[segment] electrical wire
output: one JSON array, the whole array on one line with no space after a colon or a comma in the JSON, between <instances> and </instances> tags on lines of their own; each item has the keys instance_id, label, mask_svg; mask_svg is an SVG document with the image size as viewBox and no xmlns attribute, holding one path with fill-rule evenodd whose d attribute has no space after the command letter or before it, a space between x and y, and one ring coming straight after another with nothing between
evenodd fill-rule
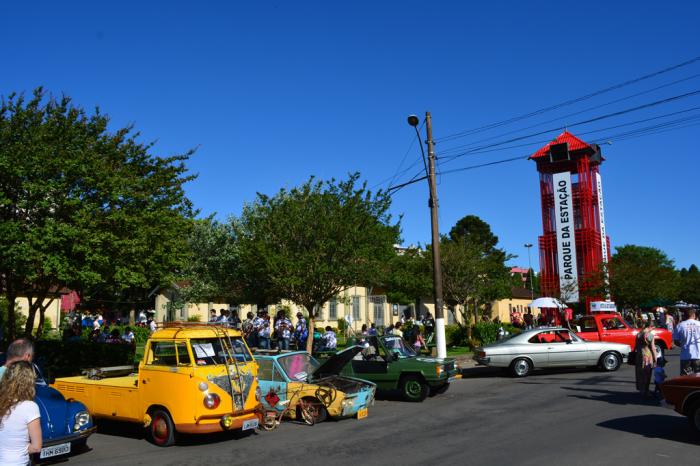
<instances>
[{"instance_id":1,"label":"electrical wire","mask_svg":"<svg viewBox=\"0 0 700 466\"><path fill-rule=\"evenodd\" d=\"M618 111L576 122L567 126L567 128L586 124L610 118L641 110L676 101L685 98L694 96L700 94L700 90L697 90L678 95ZM539 132L533 133L478 147L453 155L446 157L444 163L448 163L451 161L469 154L480 150L527 139L532 137L549 133L562 129L562 127L554 127Z\"/></svg>"},{"instance_id":2,"label":"electrical wire","mask_svg":"<svg viewBox=\"0 0 700 466\"><path fill-rule=\"evenodd\" d=\"M547 124L555 122L607 106L647 94L678 84L700 77L699 73L681 79L639 92L617 99L564 115L521 128L505 132L497 135L484 138L469 143L451 147L443 150L442 153L446 154L453 151L459 151L474 145L502 137L508 135L513 134Z\"/></svg>"},{"instance_id":3,"label":"electrical wire","mask_svg":"<svg viewBox=\"0 0 700 466\"><path fill-rule=\"evenodd\" d=\"M700 61L700 55L691 59L651 73L632 79L623 82L591 93L531 112L504 120L492 123L475 128L458 132L435 140L438 142L443 142L460 138L472 134L484 131L512 123L580 102L651 78L664 74Z\"/></svg>"}]
</instances>

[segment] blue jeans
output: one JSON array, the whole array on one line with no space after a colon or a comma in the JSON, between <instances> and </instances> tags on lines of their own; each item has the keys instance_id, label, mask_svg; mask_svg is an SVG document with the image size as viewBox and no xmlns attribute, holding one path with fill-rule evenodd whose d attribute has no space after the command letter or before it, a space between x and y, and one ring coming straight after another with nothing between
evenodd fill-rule
<instances>
[{"instance_id":1,"label":"blue jeans","mask_svg":"<svg viewBox=\"0 0 700 466\"><path fill-rule=\"evenodd\" d=\"M279 338L277 344L278 342L278 349L283 350L289 350L289 346L290 340L289 338Z\"/></svg>"},{"instance_id":2,"label":"blue jeans","mask_svg":"<svg viewBox=\"0 0 700 466\"><path fill-rule=\"evenodd\" d=\"M258 347L262 349L269 349L270 347L270 338L268 337L260 337L259 335L258 342Z\"/></svg>"}]
</instances>

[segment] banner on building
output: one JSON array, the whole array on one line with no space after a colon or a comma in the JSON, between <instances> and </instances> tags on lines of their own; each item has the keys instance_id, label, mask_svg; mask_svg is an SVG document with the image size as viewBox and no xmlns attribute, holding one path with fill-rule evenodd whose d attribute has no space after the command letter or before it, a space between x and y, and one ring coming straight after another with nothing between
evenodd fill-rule
<instances>
[{"instance_id":1,"label":"banner on building","mask_svg":"<svg viewBox=\"0 0 700 466\"><path fill-rule=\"evenodd\" d=\"M556 229L558 265L561 299L565 302L574 303L579 302L578 280L575 237L575 227L571 176L570 172L553 173L554 203L554 210Z\"/></svg>"},{"instance_id":2,"label":"banner on building","mask_svg":"<svg viewBox=\"0 0 700 466\"><path fill-rule=\"evenodd\" d=\"M601 249L604 278L605 287L609 290L609 278L607 265L609 261L609 254L607 240L605 221L605 216L603 194L601 173L596 173L596 186L598 202L598 207L600 231ZM606 299L610 299L610 294L606 292Z\"/></svg>"}]
</instances>

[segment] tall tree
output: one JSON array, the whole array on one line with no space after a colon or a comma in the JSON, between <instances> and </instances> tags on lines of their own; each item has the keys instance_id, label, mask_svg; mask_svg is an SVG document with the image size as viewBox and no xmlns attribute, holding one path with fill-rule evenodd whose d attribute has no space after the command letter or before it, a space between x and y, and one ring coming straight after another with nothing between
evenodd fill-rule
<instances>
[{"instance_id":1,"label":"tall tree","mask_svg":"<svg viewBox=\"0 0 700 466\"><path fill-rule=\"evenodd\" d=\"M677 299L679 288L679 281L677 272L674 267L674 262L663 252L656 248L632 245L625 245L617 248L610 261L610 288L614 301L623 307L636 307L647 306L660 301L671 301Z\"/></svg>"},{"instance_id":2,"label":"tall tree","mask_svg":"<svg viewBox=\"0 0 700 466\"><path fill-rule=\"evenodd\" d=\"M692 264L688 269L684 268L680 270L680 286L679 299L689 303L700 304L700 271L696 265Z\"/></svg>"},{"instance_id":3,"label":"tall tree","mask_svg":"<svg viewBox=\"0 0 700 466\"><path fill-rule=\"evenodd\" d=\"M415 303L421 298L432 294L433 285L429 260L430 254L419 248L410 248L397 251L388 263L382 287L386 289L389 302L407 305Z\"/></svg>"},{"instance_id":4,"label":"tall tree","mask_svg":"<svg viewBox=\"0 0 700 466\"><path fill-rule=\"evenodd\" d=\"M271 197L259 193L254 203L245 207L235 226L240 248L241 268L243 275L253 273L247 281L249 285L266 291L265 295L285 298L306 309L310 316L309 335L313 335L314 321L320 307L347 287L360 284L371 285L379 282L383 263L391 259L394 245L399 241L399 223L393 223L389 213L390 199L383 191L372 195L364 183L358 186L359 174L353 174L347 180L322 182L311 179L302 185L291 190L283 189ZM307 342L307 351L311 352L312 338ZM256 281L263 276L263 282Z\"/></svg>"},{"instance_id":5,"label":"tall tree","mask_svg":"<svg viewBox=\"0 0 700 466\"><path fill-rule=\"evenodd\" d=\"M498 237L492 233L490 225L474 215L468 215L459 220L450 232L449 237L444 237L441 242L441 260L443 271L443 283L446 301L451 304L461 306L463 321L468 322L469 316L473 316L475 323L478 319L478 310L480 305L509 296L513 282L509 267L504 264L514 256L497 247Z\"/></svg>"},{"instance_id":6,"label":"tall tree","mask_svg":"<svg viewBox=\"0 0 700 466\"><path fill-rule=\"evenodd\" d=\"M192 214L192 206L184 195L183 184L193 178L186 174L185 162L192 153L161 158L151 155L152 145L139 143L132 126L108 132L108 118L97 110L91 115L73 105L69 96L56 99L48 97L38 88L28 100L22 95L12 94L0 104L0 286L8 301L8 329L14 329L14 304L18 296L26 296L30 303L29 317L25 331L29 334L33 328L37 310L42 324L45 299L51 297L51 292L63 286L89 291L97 286L110 296L122 292L136 292L166 282L182 264L186 249L184 242Z\"/></svg>"}]
</instances>

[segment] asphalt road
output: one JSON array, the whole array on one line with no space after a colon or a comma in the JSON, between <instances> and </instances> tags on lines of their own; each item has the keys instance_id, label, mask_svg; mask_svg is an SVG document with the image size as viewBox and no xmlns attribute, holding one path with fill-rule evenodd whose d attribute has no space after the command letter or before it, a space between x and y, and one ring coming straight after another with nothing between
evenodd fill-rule
<instances>
[{"instance_id":1,"label":"asphalt road","mask_svg":"<svg viewBox=\"0 0 700 466\"><path fill-rule=\"evenodd\" d=\"M70 464L160 465L165 464L276 464L347 465L370 464L395 465L403 464L544 465L556 464L577 465L698 465L700 437L693 432L685 418L653 402L643 401L635 391L633 367L624 366L615 373L578 370L538 372L524 379L513 379L486 368L466 368L463 380L456 381L447 393L417 404L398 401L391 397L378 400L364 420L347 419L308 426L286 422L277 431L186 438L176 446L165 449L153 446L141 437L138 430L119 425L104 425L88 442L93 450L68 460ZM668 354L667 373L678 374L678 352Z\"/></svg>"}]
</instances>

